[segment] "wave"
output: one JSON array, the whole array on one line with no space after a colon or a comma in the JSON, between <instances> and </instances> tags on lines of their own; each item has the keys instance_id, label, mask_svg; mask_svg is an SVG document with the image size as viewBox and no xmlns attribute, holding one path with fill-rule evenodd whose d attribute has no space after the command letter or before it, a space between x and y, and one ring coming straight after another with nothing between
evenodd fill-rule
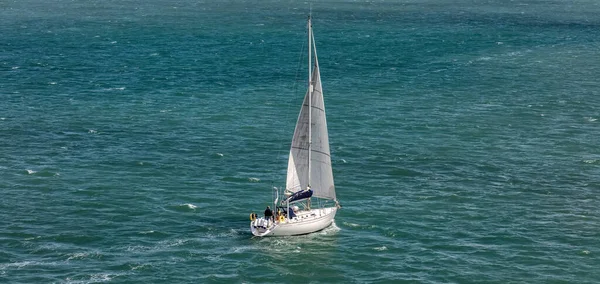
<instances>
[{"instance_id":1,"label":"wave","mask_svg":"<svg viewBox=\"0 0 600 284\"><path fill-rule=\"evenodd\" d=\"M344 226L355 227L360 227L361 225L355 223L343 222L342 224L346 225Z\"/></svg>"},{"instance_id":2,"label":"wave","mask_svg":"<svg viewBox=\"0 0 600 284\"><path fill-rule=\"evenodd\" d=\"M227 182L240 182L238 183L247 182L251 182L253 183L260 182L260 180L259 178L251 177L239 177L228 176L224 177L220 180Z\"/></svg>"},{"instance_id":3,"label":"wave","mask_svg":"<svg viewBox=\"0 0 600 284\"><path fill-rule=\"evenodd\" d=\"M335 234L342 230L341 229L341 228L337 226L337 225L334 220L331 225L324 229L320 231L315 233L315 234L320 235L326 235Z\"/></svg>"},{"instance_id":4,"label":"wave","mask_svg":"<svg viewBox=\"0 0 600 284\"><path fill-rule=\"evenodd\" d=\"M0 271L3 271L10 268L15 268L20 269L27 266L39 264L38 262L32 261L24 261L20 262L16 262L0 264Z\"/></svg>"},{"instance_id":5,"label":"wave","mask_svg":"<svg viewBox=\"0 0 600 284\"><path fill-rule=\"evenodd\" d=\"M60 177L60 173L58 172L56 172L45 170L38 171L30 169L26 169L27 174L32 175L40 176L41 177Z\"/></svg>"},{"instance_id":6,"label":"wave","mask_svg":"<svg viewBox=\"0 0 600 284\"><path fill-rule=\"evenodd\" d=\"M197 212L198 206L190 203L180 203L182 204L177 204L167 205L165 208L172 211L179 212L190 213Z\"/></svg>"},{"instance_id":7,"label":"wave","mask_svg":"<svg viewBox=\"0 0 600 284\"><path fill-rule=\"evenodd\" d=\"M180 206L186 206L190 209L196 209L197 207L197 206L192 204L186 203L188 204L183 204Z\"/></svg>"},{"instance_id":8,"label":"wave","mask_svg":"<svg viewBox=\"0 0 600 284\"><path fill-rule=\"evenodd\" d=\"M199 207L195 205L190 203L183 203L185 204L181 204L177 205L177 208L180 209L194 210L198 208Z\"/></svg>"},{"instance_id":9,"label":"wave","mask_svg":"<svg viewBox=\"0 0 600 284\"><path fill-rule=\"evenodd\" d=\"M374 250L379 251L383 251L387 250L387 247L385 246L380 246L382 247L377 247L373 248Z\"/></svg>"},{"instance_id":10,"label":"wave","mask_svg":"<svg viewBox=\"0 0 600 284\"><path fill-rule=\"evenodd\" d=\"M89 258L101 258L102 255L100 253L96 252L79 252L77 253L72 253L67 255L67 261L74 260L79 260Z\"/></svg>"},{"instance_id":11,"label":"wave","mask_svg":"<svg viewBox=\"0 0 600 284\"><path fill-rule=\"evenodd\" d=\"M66 283L90 283L107 282L111 281L114 277L124 275L122 274L100 273L96 273L88 276L78 277L67 277L66 279ZM83 279L76 279L78 278L85 278Z\"/></svg>"}]
</instances>

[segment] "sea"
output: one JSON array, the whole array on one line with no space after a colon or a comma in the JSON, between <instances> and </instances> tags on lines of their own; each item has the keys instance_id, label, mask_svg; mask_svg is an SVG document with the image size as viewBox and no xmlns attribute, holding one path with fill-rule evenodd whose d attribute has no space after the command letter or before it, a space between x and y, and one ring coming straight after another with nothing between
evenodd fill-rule
<instances>
[{"instance_id":1,"label":"sea","mask_svg":"<svg viewBox=\"0 0 600 284\"><path fill-rule=\"evenodd\" d=\"M104 0L6 0L0 2L0 283L600 283L600 2L593 0L332 0L317 1L261 0ZM307 16L312 16L325 100L334 176L340 208L333 225L312 235L272 238L252 237L249 225L250 212L262 213L273 201L273 188L285 188L288 151L307 82Z\"/></svg>"}]
</instances>

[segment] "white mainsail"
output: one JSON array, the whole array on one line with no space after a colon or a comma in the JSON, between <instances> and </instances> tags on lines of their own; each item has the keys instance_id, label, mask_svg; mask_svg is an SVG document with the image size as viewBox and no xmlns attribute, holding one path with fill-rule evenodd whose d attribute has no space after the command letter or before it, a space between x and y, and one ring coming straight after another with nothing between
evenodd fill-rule
<instances>
[{"instance_id":1,"label":"white mainsail","mask_svg":"<svg viewBox=\"0 0 600 284\"><path fill-rule=\"evenodd\" d=\"M308 164L309 134L309 109L308 111L310 89L306 93L297 122L293 138L289 156L287 176L286 189L292 192L295 192L306 189L309 184L314 193L313 196L328 199L336 199L331 163L328 134L325 109L323 97L321 80L318 63L315 51L315 65L311 80L314 86L311 99L312 107L312 135L310 177L310 182L308 172L309 168Z\"/></svg>"}]
</instances>

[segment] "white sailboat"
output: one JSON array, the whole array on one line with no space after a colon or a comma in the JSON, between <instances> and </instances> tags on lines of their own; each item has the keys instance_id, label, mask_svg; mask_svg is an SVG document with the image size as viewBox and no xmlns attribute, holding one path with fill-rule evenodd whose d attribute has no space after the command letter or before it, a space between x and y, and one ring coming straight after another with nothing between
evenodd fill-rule
<instances>
[{"instance_id":1,"label":"white sailboat","mask_svg":"<svg viewBox=\"0 0 600 284\"><path fill-rule=\"evenodd\" d=\"M251 213L251 230L254 236L283 236L307 234L321 230L331 225L340 206L336 198L336 193L334 185L324 102L319 68L311 21L309 16L308 21L308 88L299 114L290 149L287 173L286 188L283 194L283 200L279 202L279 191L274 203L273 217L258 217ZM312 61L314 55L314 66Z\"/></svg>"}]
</instances>

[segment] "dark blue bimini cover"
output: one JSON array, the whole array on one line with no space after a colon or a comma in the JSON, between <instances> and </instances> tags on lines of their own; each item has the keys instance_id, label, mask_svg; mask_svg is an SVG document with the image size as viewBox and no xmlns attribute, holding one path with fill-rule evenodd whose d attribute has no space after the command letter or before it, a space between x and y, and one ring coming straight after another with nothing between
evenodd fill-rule
<instances>
[{"instance_id":1,"label":"dark blue bimini cover","mask_svg":"<svg viewBox=\"0 0 600 284\"><path fill-rule=\"evenodd\" d=\"M291 203L305 199L310 198L313 194L312 188L307 190L299 191L290 196L288 199L281 203L287 202Z\"/></svg>"}]
</instances>

